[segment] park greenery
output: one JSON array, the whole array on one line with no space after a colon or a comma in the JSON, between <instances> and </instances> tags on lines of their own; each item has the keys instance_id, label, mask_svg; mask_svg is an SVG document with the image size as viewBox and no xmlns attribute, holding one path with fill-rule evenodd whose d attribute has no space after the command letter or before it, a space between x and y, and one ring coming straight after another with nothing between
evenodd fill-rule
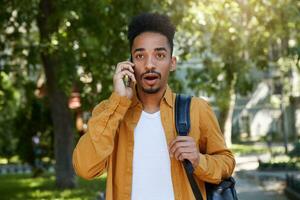
<instances>
[{"instance_id":1,"label":"park greenery","mask_svg":"<svg viewBox=\"0 0 300 200\"><path fill-rule=\"evenodd\" d=\"M95 199L100 195L100 191L105 191L105 177L101 177L97 179L90 181L84 180L80 178L78 180L78 189L68 189L62 190L55 188L55 176L52 174L45 174L37 178L33 178L29 175L16 174L14 175L3 175L1 178L0 193L1 191L1 199L12 200L37 199L35 200L46 199L67 199L88 200Z\"/></svg>"},{"instance_id":2,"label":"park greenery","mask_svg":"<svg viewBox=\"0 0 300 200\"><path fill-rule=\"evenodd\" d=\"M296 0L270 0L266 1L256 0L162 0L158 1L112 0L95 1L79 0L70 1L60 0L3 0L0 5L0 139L0 156L9 159L17 154L22 162L34 164L35 154L32 138L38 135L43 151L42 156L52 159L56 170L55 181L58 188L73 188L76 184L71 158L74 142L79 136L75 127L75 116L78 110L70 110L67 104L73 90L80 92L81 104L80 111L89 111L100 101L108 97L112 90L112 77L116 63L129 58L128 44L126 36L127 25L132 16L144 11L158 12L167 14L177 26L176 45L175 52L180 64L194 59L198 67L190 66L186 79L189 87L197 94L204 91L207 95L216 97L214 103L220 110L220 124L226 138L226 143L231 144L231 121L236 95L248 95L259 80L250 73L254 70L265 72L275 70L280 72L282 79L287 80L292 67L296 68L300 74L300 14L300 2ZM169 83L174 90L181 93L184 88L182 82L173 73Z\"/></svg>"}]
</instances>

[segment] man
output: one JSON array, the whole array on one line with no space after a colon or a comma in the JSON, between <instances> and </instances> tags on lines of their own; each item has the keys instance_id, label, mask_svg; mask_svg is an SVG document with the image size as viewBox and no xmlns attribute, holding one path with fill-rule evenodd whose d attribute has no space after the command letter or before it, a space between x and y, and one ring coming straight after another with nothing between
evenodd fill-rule
<instances>
[{"instance_id":1,"label":"man","mask_svg":"<svg viewBox=\"0 0 300 200\"><path fill-rule=\"evenodd\" d=\"M135 17L129 25L128 32L132 62L128 61L121 62L117 65L113 80L114 90L109 99L102 102L94 108L91 118L88 123L88 132L81 137L73 153L73 164L78 175L88 179L96 177L107 171L106 199L111 200L186 200L195 199L181 161L185 159L190 160L195 170L194 174L204 199L206 199L205 182L218 183L232 174L235 164L233 155L227 148L213 112L207 103L199 98L193 98L191 105L191 128L189 136L177 136L174 121L174 110L175 96L167 84L169 72L176 69L176 58L172 56L175 28L167 17L163 15L146 13ZM130 87L126 87L123 80L127 75L131 81Z\"/></svg>"}]
</instances>

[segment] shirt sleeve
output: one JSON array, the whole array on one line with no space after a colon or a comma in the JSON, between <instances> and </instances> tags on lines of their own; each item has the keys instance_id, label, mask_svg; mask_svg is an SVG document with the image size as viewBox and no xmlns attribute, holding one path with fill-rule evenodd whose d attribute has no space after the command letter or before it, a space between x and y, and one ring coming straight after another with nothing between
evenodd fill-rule
<instances>
[{"instance_id":1,"label":"shirt sleeve","mask_svg":"<svg viewBox=\"0 0 300 200\"><path fill-rule=\"evenodd\" d=\"M88 129L87 133L82 136L79 140L73 152L73 166L77 175L87 179L91 179L102 174L107 168L108 160L112 153L114 148L114 144L115 138L120 122L124 117L132 101L126 97L122 97L113 92L109 99L103 101L94 108L92 115L88 123Z\"/></svg>"},{"instance_id":2,"label":"shirt sleeve","mask_svg":"<svg viewBox=\"0 0 300 200\"><path fill-rule=\"evenodd\" d=\"M200 108L199 112L200 128L201 135L200 138L199 148L204 150L204 152L200 153L200 158L199 165L195 169L194 173L196 177L203 181L218 184L222 180L232 175L235 165L235 161L234 157L232 153L226 146L223 134L222 134L217 120L213 111L207 102L200 100L198 108Z\"/></svg>"}]
</instances>

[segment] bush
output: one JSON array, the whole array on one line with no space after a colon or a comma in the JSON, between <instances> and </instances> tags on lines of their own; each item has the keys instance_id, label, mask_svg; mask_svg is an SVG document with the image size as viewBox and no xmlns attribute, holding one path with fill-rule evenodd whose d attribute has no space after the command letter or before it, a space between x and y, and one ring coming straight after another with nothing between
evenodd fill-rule
<instances>
[{"instance_id":1,"label":"bush","mask_svg":"<svg viewBox=\"0 0 300 200\"><path fill-rule=\"evenodd\" d=\"M287 185L293 189L299 191L300 191L300 179L295 177L296 176L290 175L288 175L287 178Z\"/></svg>"},{"instance_id":2,"label":"bush","mask_svg":"<svg viewBox=\"0 0 300 200\"><path fill-rule=\"evenodd\" d=\"M299 159L300 157L300 141L299 141L295 143L293 150L289 152L289 156L292 158L294 158Z\"/></svg>"},{"instance_id":3,"label":"bush","mask_svg":"<svg viewBox=\"0 0 300 200\"><path fill-rule=\"evenodd\" d=\"M279 162L274 162L270 161L272 162L259 162L259 166L258 169L261 170L292 170L300 170L300 163L293 161L283 162L285 161Z\"/></svg>"}]
</instances>

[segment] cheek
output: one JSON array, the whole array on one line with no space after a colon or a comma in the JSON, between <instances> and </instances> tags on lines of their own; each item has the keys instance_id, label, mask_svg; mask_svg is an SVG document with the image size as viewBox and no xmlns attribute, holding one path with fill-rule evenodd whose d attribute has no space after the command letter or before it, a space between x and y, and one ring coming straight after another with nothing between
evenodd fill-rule
<instances>
[{"instance_id":1,"label":"cheek","mask_svg":"<svg viewBox=\"0 0 300 200\"><path fill-rule=\"evenodd\" d=\"M170 67L166 66L166 68L164 68L161 72L163 77L164 76L165 77L169 75L170 71Z\"/></svg>"},{"instance_id":2,"label":"cheek","mask_svg":"<svg viewBox=\"0 0 300 200\"><path fill-rule=\"evenodd\" d=\"M135 68L134 71L135 78L136 77L140 77L141 73L141 71Z\"/></svg>"}]
</instances>

